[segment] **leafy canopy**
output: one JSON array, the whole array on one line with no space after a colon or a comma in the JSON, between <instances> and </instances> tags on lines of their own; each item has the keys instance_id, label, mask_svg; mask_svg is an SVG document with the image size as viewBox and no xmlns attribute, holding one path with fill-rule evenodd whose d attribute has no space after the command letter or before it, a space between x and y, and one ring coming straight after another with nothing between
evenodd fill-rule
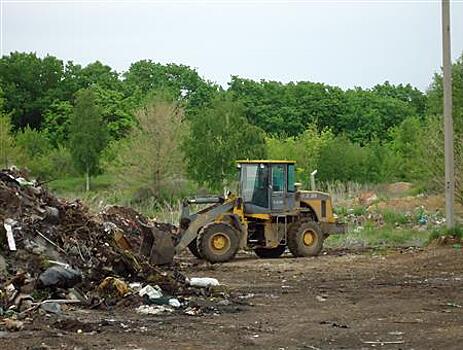
<instances>
[{"instance_id":1,"label":"leafy canopy","mask_svg":"<svg viewBox=\"0 0 463 350\"><path fill-rule=\"evenodd\" d=\"M191 119L191 133L184 143L184 147L187 159L187 170L190 177L201 184L206 184L215 190L219 190L225 181L230 181L234 176L236 167L235 160L242 159L265 158L266 152L264 133L257 127L249 124L245 117L242 105L222 95L213 100L210 106L204 109Z\"/></svg>"},{"instance_id":2,"label":"leafy canopy","mask_svg":"<svg viewBox=\"0 0 463 350\"><path fill-rule=\"evenodd\" d=\"M70 148L73 161L77 169L82 173L86 173L90 175L95 175L98 170L100 154L106 146L107 138L107 130L103 122L101 109L96 103L96 95L93 89L84 89L77 92L76 101L70 127Z\"/></svg>"}]
</instances>

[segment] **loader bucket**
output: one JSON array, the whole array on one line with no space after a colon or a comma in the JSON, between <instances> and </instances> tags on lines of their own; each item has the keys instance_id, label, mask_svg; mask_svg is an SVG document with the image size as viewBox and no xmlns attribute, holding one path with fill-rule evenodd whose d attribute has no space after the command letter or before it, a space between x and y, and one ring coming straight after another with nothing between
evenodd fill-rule
<instances>
[{"instance_id":1,"label":"loader bucket","mask_svg":"<svg viewBox=\"0 0 463 350\"><path fill-rule=\"evenodd\" d=\"M140 253L145 256L149 258L149 262L154 265L164 265L172 263L175 254L175 250L173 242L170 233L161 231L154 227L144 227L143 234L143 238L142 243L140 249Z\"/></svg>"}]
</instances>

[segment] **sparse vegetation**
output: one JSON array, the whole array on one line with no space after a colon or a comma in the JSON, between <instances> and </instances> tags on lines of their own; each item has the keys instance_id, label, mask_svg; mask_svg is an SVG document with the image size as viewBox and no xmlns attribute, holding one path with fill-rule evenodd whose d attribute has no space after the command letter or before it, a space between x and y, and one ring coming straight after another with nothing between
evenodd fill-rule
<instances>
[{"instance_id":1,"label":"sparse vegetation","mask_svg":"<svg viewBox=\"0 0 463 350\"><path fill-rule=\"evenodd\" d=\"M398 212L392 209L387 209L382 212L383 219L384 218L385 225L397 226L404 225L408 224L412 222L412 220L411 216L404 213Z\"/></svg>"},{"instance_id":2,"label":"sparse vegetation","mask_svg":"<svg viewBox=\"0 0 463 350\"><path fill-rule=\"evenodd\" d=\"M345 235L337 235L329 237L326 241L326 247L331 248L363 248L367 247L380 248L403 247L423 247L429 240L431 235L429 231L419 231L408 228L398 228L394 226L388 225L381 227L376 227L371 224L366 224L364 228L351 231Z\"/></svg>"},{"instance_id":3,"label":"sparse vegetation","mask_svg":"<svg viewBox=\"0 0 463 350\"><path fill-rule=\"evenodd\" d=\"M459 240L463 239L463 227L461 226L456 226L455 228L449 229L445 227L436 228L431 231L429 239L430 242L442 238L454 238Z\"/></svg>"}]
</instances>

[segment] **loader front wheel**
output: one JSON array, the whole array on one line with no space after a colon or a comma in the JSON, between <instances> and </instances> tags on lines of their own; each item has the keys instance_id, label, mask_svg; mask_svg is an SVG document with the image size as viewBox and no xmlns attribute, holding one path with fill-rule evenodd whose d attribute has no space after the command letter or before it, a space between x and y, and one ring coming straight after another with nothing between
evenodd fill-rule
<instances>
[{"instance_id":1,"label":"loader front wheel","mask_svg":"<svg viewBox=\"0 0 463 350\"><path fill-rule=\"evenodd\" d=\"M197 258L200 259L202 258L198 250L197 245L197 239L195 238L188 246L189 251Z\"/></svg>"},{"instance_id":2,"label":"loader front wheel","mask_svg":"<svg viewBox=\"0 0 463 350\"><path fill-rule=\"evenodd\" d=\"M323 247L323 235L321 231L320 227L317 223L313 222L301 222L303 223L298 223L291 227L288 233L288 247L292 254L296 257L300 257L317 256L321 251Z\"/></svg>"},{"instance_id":3,"label":"loader front wheel","mask_svg":"<svg viewBox=\"0 0 463 350\"><path fill-rule=\"evenodd\" d=\"M284 245L280 245L275 248L255 248L254 251L258 257L263 258L277 258L281 256L284 252L286 248L286 246Z\"/></svg>"},{"instance_id":4,"label":"loader front wheel","mask_svg":"<svg viewBox=\"0 0 463 350\"><path fill-rule=\"evenodd\" d=\"M213 223L203 227L198 237L197 248L201 257L206 260L212 262L224 262L232 259L236 254L239 248L239 244L240 240L238 231L230 225L226 223Z\"/></svg>"}]
</instances>

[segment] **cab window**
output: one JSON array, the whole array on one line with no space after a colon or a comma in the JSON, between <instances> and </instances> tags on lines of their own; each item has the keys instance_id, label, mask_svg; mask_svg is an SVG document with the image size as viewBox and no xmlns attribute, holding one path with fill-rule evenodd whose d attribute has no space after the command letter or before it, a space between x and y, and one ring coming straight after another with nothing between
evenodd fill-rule
<instances>
[{"instance_id":1,"label":"cab window","mask_svg":"<svg viewBox=\"0 0 463 350\"><path fill-rule=\"evenodd\" d=\"M242 196L245 203L251 203L263 207L268 207L268 167L264 165L253 165L244 165L242 168L243 179L242 180Z\"/></svg>"},{"instance_id":2,"label":"cab window","mask_svg":"<svg viewBox=\"0 0 463 350\"><path fill-rule=\"evenodd\" d=\"M272 168L272 181L273 191L284 191L285 187L285 165L273 165Z\"/></svg>"},{"instance_id":3,"label":"cab window","mask_svg":"<svg viewBox=\"0 0 463 350\"><path fill-rule=\"evenodd\" d=\"M288 192L295 192L295 165L291 164L288 167L288 173L287 180Z\"/></svg>"}]
</instances>

